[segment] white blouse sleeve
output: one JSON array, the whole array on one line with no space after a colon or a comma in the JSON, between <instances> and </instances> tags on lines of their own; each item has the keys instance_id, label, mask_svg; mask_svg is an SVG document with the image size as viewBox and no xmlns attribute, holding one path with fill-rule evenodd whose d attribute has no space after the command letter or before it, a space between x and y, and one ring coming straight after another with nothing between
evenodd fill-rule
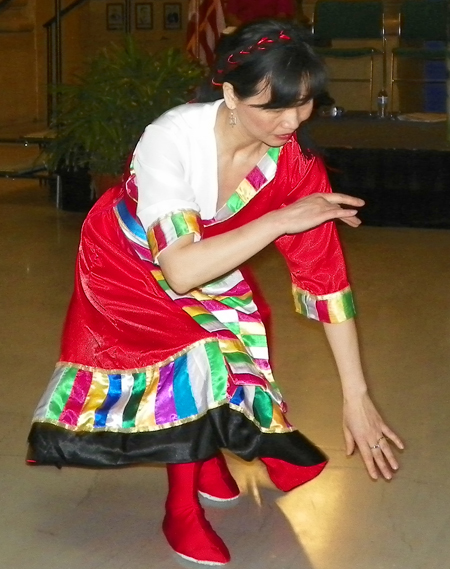
<instances>
[{"instance_id":1,"label":"white blouse sleeve","mask_svg":"<svg viewBox=\"0 0 450 569\"><path fill-rule=\"evenodd\" d=\"M189 182L189 173L187 169L188 137L177 127L170 128L151 123L146 129L135 150L132 163L132 170L135 174L138 191L138 201L137 214L146 232L161 219L181 211L200 213L200 208L196 200L194 191Z\"/></svg>"}]
</instances>

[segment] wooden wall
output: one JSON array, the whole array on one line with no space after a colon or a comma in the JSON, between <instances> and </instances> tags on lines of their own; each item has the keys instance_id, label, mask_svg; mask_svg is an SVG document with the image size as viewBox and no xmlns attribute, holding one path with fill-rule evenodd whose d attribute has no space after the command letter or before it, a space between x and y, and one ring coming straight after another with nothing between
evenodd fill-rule
<instances>
[{"instance_id":1,"label":"wooden wall","mask_svg":"<svg viewBox=\"0 0 450 569\"><path fill-rule=\"evenodd\" d=\"M0 32L0 125L37 121L46 121L47 103L47 74L46 33L43 26L53 15L54 3L48 0L28 0L28 13L33 24L29 31ZM64 19L62 29L63 51L63 82L72 82L76 74L82 72L84 60L102 47L114 42L121 42L124 31L107 28L107 4L125 4L123 0L110 3L100 0L90 0ZM188 6L188 0L169 2L162 0L152 0L153 16L151 29L136 29L136 17L135 6L143 2L132 0L132 34L149 50L156 51L172 46L183 48L185 43ZM366 84L344 83L331 83L330 92L337 104L349 110L365 110L369 108L368 88ZM367 76L368 70L367 61L338 62L334 59L330 64L332 77L353 75L357 77ZM394 0L386 5L388 35L388 49L396 44L396 34L398 2ZM180 7L181 29L167 29L164 13L171 5ZM420 90L415 92L408 89L402 96L402 102L409 108L401 110L420 110ZM375 68L374 103L377 91L381 88L381 61L377 60ZM304 14L312 18L315 0L307 0L300 6ZM67 6L72 0L62 0L62 7ZM3 16L0 12L0 24Z\"/></svg>"}]
</instances>

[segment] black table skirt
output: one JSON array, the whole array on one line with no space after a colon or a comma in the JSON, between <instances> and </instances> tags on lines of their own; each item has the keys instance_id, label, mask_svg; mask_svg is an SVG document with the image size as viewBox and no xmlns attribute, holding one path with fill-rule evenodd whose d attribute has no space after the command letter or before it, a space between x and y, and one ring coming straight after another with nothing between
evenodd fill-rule
<instances>
[{"instance_id":1,"label":"black table skirt","mask_svg":"<svg viewBox=\"0 0 450 569\"><path fill-rule=\"evenodd\" d=\"M450 228L450 153L437 151L408 150L358 149L331 148L325 150L324 156L330 178L334 191L346 193L360 197L366 201L366 206L361 211L361 219L366 225L436 228Z\"/></svg>"},{"instance_id":2,"label":"black table skirt","mask_svg":"<svg viewBox=\"0 0 450 569\"><path fill-rule=\"evenodd\" d=\"M349 113L340 118L313 119L308 126L309 135L322 150L334 191L346 193L366 199L366 205L361 211L361 218L366 225L436 228L450 228L450 148L446 122L430 123L407 122L396 119L378 119L363 113Z\"/></svg>"}]
</instances>

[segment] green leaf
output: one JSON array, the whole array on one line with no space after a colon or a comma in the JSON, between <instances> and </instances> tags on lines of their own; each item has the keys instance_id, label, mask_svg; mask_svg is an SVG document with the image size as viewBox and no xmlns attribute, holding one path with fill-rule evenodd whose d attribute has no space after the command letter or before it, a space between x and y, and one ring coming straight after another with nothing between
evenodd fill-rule
<instances>
[{"instance_id":1,"label":"green leaf","mask_svg":"<svg viewBox=\"0 0 450 569\"><path fill-rule=\"evenodd\" d=\"M56 91L58 104L52 126L56 129L56 137L46 149L46 158L51 169L56 169L60 162L74 169L88 165L92 171L115 175L120 174L129 155L146 126L167 110L191 99L194 90L205 74L205 69L189 59L178 50L172 48L154 54L142 49L129 34L122 45L114 44L101 50L87 62L84 74L76 76L74 85L61 85Z\"/></svg>"}]
</instances>

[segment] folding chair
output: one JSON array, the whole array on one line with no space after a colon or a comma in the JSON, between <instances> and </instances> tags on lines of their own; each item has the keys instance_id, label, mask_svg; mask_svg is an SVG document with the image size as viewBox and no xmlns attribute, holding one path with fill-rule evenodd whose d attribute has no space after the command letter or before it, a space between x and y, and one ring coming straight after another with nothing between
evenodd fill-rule
<instances>
[{"instance_id":1,"label":"folding chair","mask_svg":"<svg viewBox=\"0 0 450 569\"><path fill-rule=\"evenodd\" d=\"M435 48L427 47L426 42L431 41L448 42L447 25L447 0L404 0L400 6L398 38L400 46L393 48L391 56L391 100L393 104L394 90L394 84L402 82L411 83L445 83L445 79L435 79L404 77L398 77L398 60L402 58L414 59L422 61L444 61L448 52L446 46ZM419 43L421 47L408 47L401 44L407 42Z\"/></svg>"},{"instance_id":2,"label":"folding chair","mask_svg":"<svg viewBox=\"0 0 450 569\"><path fill-rule=\"evenodd\" d=\"M332 78L331 81L342 82L360 82L369 83L369 109L372 110L373 98L374 68L374 60L376 56L382 56L383 72L383 90L385 86L385 78L386 70L384 17L383 2L378 0L318 0L315 7L313 22L313 36L319 40L331 43L331 47L316 47L316 51L324 58L335 58L344 59L370 57L370 78ZM332 47L333 40L369 40L380 40L381 48L372 46L366 47Z\"/></svg>"}]
</instances>

